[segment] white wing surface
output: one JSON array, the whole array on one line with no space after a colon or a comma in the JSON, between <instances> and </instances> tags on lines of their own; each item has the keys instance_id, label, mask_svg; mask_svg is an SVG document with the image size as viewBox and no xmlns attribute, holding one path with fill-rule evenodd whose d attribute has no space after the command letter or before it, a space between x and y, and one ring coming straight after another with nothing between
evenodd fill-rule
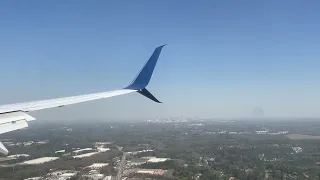
<instances>
[{"instance_id":1,"label":"white wing surface","mask_svg":"<svg viewBox=\"0 0 320 180\"><path fill-rule=\"evenodd\" d=\"M60 107L73 104L89 101L94 100L116 96L126 94L133 92L135 92L138 90L124 89L120 89L122 90L117 90L91 94L75 96L60 98L36 101L21 103L5 105L0 106L0 113L12 112L21 111L26 112L33 111L50 108L56 107Z\"/></svg>"}]
</instances>

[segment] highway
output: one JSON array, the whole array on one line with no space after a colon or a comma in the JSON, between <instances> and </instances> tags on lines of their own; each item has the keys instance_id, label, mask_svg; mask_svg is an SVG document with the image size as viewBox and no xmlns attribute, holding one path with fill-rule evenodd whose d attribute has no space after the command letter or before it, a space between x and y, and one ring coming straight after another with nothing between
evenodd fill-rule
<instances>
[{"instance_id":1,"label":"highway","mask_svg":"<svg viewBox=\"0 0 320 180\"><path fill-rule=\"evenodd\" d=\"M120 164L117 175L116 180L121 180L123 168L125 165L126 154L124 151L123 154Z\"/></svg>"}]
</instances>

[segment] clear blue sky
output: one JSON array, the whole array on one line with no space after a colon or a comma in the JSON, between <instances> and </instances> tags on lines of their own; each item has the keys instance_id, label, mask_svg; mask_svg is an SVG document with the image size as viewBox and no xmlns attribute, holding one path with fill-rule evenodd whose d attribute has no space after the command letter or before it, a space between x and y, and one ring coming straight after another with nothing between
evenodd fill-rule
<instances>
[{"instance_id":1,"label":"clear blue sky","mask_svg":"<svg viewBox=\"0 0 320 180\"><path fill-rule=\"evenodd\" d=\"M216 1L212 0L194 1L173 0L150 1L41 1L0 1L0 56L1 104L58 97L116 89L124 87L130 82L150 55L155 47L164 44L169 44L163 50L150 85L149 90L165 104L156 104L137 94L129 95L56 109L48 110L37 113L42 119L82 118L86 117L101 118L125 118L181 116L188 117L196 116L203 117L250 117L254 108L259 107L263 109L266 117L311 117L320 116L320 45L320 1L273 0L269 1Z\"/></svg>"}]
</instances>

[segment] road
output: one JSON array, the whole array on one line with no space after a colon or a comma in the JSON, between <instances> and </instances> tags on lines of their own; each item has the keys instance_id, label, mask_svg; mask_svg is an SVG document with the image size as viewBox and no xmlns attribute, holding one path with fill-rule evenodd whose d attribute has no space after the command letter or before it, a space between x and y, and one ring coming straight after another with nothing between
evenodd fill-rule
<instances>
[{"instance_id":1,"label":"road","mask_svg":"<svg viewBox=\"0 0 320 180\"><path fill-rule=\"evenodd\" d=\"M120 164L117 175L116 180L121 180L123 168L125 164L126 154L124 151L123 154Z\"/></svg>"}]
</instances>

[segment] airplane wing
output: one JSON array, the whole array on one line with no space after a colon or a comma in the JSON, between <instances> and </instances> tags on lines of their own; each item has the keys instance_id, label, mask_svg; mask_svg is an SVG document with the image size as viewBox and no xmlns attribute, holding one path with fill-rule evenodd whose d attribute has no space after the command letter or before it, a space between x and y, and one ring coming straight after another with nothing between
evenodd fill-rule
<instances>
[{"instance_id":1,"label":"airplane wing","mask_svg":"<svg viewBox=\"0 0 320 180\"><path fill-rule=\"evenodd\" d=\"M28 122L36 119L25 112L33 111L50 108L59 107L94 100L116 96L130 93L137 92L154 101L161 104L146 88L150 80L158 59L162 49L166 45L163 45L156 48L151 56L131 84L124 88L119 90L88 94L68 97L44 100L13 104L5 105L0 105L0 134L28 127ZM7 155L8 151L0 141L0 153Z\"/></svg>"}]
</instances>

